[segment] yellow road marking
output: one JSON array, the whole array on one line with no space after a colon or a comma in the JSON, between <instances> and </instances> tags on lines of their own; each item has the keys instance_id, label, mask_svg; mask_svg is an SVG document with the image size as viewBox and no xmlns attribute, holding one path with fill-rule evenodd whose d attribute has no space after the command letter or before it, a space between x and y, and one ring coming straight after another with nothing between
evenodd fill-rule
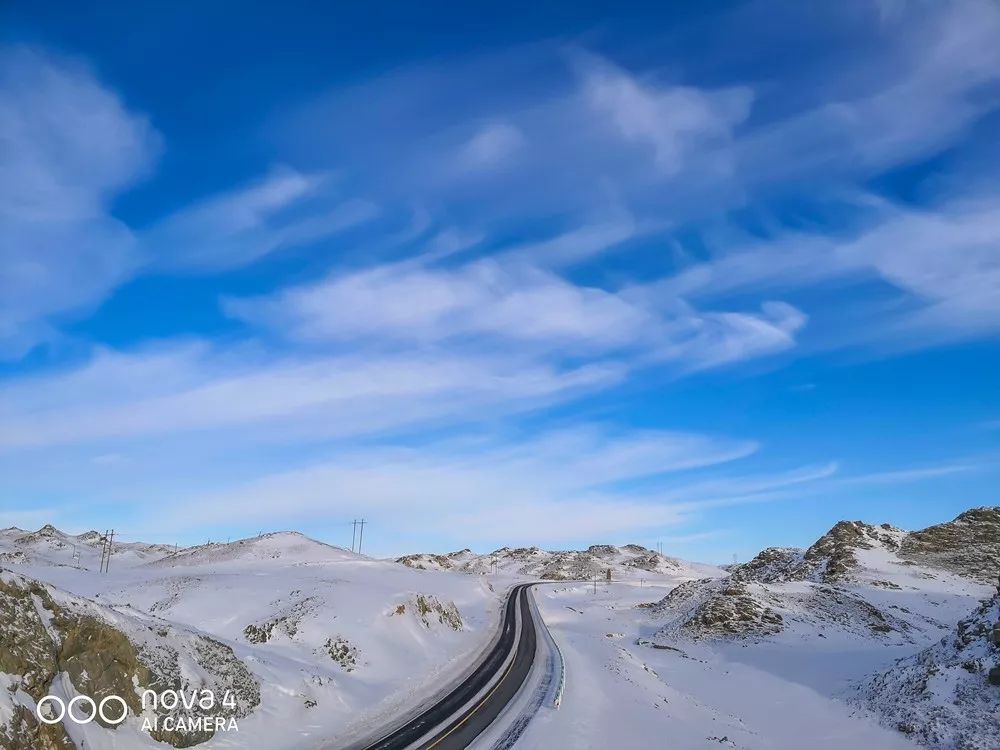
<instances>
[{"instance_id":1,"label":"yellow road marking","mask_svg":"<svg viewBox=\"0 0 1000 750\"><path fill-rule=\"evenodd\" d=\"M519 641L515 646L513 657L510 663L501 678L479 704L475 707L459 722L431 744L427 746L427 750L431 750L455 731L465 724L492 696L505 680L515 664Z\"/></svg>"}]
</instances>

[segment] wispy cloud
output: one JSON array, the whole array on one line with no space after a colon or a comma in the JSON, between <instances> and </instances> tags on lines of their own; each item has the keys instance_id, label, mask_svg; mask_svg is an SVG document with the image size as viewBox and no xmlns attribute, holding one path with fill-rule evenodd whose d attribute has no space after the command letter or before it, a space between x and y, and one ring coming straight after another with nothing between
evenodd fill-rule
<instances>
[{"instance_id":1,"label":"wispy cloud","mask_svg":"<svg viewBox=\"0 0 1000 750\"><path fill-rule=\"evenodd\" d=\"M522 439L434 443L420 447L355 449L294 471L277 473L211 493L175 499L175 520L155 519L171 525L228 523L236 507L259 523L310 517L316 522L341 518L361 506L375 523L425 532L435 526L445 538L478 542L494 541L554 544L569 540L616 537L654 527L673 526L688 520L699 503L674 499L687 493L683 487L659 494L630 490L623 484L642 479L682 477L685 471L737 461L756 451L754 442L677 432L612 430L600 425L581 425L572 431L546 433ZM808 480L804 472L778 476L733 478L724 487L737 493Z\"/></svg>"},{"instance_id":2,"label":"wispy cloud","mask_svg":"<svg viewBox=\"0 0 1000 750\"><path fill-rule=\"evenodd\" d=\"M117 95L102 86L83 64L27 47L0 48L0 139L4 144L0 158L0 242L3 246L3 261L0 267L0 357L19 357L40 341L58 335L48 320L54 315L93 307L114 287L132 275L139 262L135 239L130 229L112 216L108 205L116 195L148 173L161 147L161 139L146 117L130 111Z\"/></svg>"},{"instance_id":3,"label":"wispy cloud","mask_svg":"<svg viewBox=\"0 0 1000 750\"><path fill-rule=\"evenodd\" d=\"M459 356L442 352L407 355L389 354L364 357L349 355L260 359L260 354L213 350L201 344L129 353L101 352L87 364L61 374L7 381L0 402L0 449L6 450L210 431L234 431L255 427L258 440L278 440L280 435L343 436L389 432L417 424L462 423L498 408L506 411L540 407L615 382L623 372L614 364L562 367L507 355Z\"/></svg>"},{"instance_id":4,"label":"wispy cloud","mask_svg":"<svg viewBox=\"0 0 1000 750\"><path fill-rule=\"evenodd\" d=\"M624 140L645 145L651 149L660 170L669 176L679 173L692 158L708 153L721 155L732 141L734 129L748 117L754 93L749 87L736 87L712 92L686 86L660 86L640 80L602 58L578 53L574 56L581 75L584 99L596 112L607 117ZM711 166L725 171L728 166L716 162Z\"/></svg>"},{"instance_id":5,"label":"wispy cloud","mask_svg":"<svg viewBox=\"0 0 1000 750\"><path fill-rule=\"evenodd\" d=\"M254 184L212 197L177 211L142 234L143 247L156 265L170 269L190 269L216 271L245 265L279 249L312 243L361 224L377 216L378 210L374 203L355 199L340 202L330 190L330 175L305 174L289 169L280 169Z\"/></svg>"}]
</instances>

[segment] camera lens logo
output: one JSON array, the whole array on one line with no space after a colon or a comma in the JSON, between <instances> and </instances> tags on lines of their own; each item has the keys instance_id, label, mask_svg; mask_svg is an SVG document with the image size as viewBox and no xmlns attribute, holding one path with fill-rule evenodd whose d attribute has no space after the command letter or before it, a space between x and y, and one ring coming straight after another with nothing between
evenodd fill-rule
<instances>
[{"instance_id":1,"label":"camera lens logo","mask_svg":"<svg viewBox=\"0 0 1000 750\"><path fill-rule=\"evenodd\" d=\"M87 696L77 696L71 699L68 705L58 696L48 695L37 702L35 711L37 718L42 722L50 725L59 723L66 717L75 724L88 724L99 716L104 723L114 726L124 721L128 713L128 707L124 700L119 695L109 695L102 699L99 704ZM121 714L117 718L109 717L106 711L108 704L116 702L120 704ZM78 705L81 711L89 711L89 715L76 716L74 709ZM51 704L50 715L45 715L42 708ZM115 714L113 706L110 713Z\"/></svg>"}]
</instances>

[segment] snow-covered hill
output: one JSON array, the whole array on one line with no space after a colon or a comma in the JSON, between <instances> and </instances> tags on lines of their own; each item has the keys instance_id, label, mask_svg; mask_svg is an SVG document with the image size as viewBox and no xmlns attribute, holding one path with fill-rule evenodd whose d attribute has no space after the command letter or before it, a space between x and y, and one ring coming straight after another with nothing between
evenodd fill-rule
<instances>
[{"instance_id":1,"label":"snow-covered hill","mask_svg":"<svg viewBox=\"0 0 1000 750\"><path fill-rule=\"evenodd\" d=\"M18 661L0 656L0 685L13 690L0 690L0 747L36 748L59 747L50 729L21 723L40 695L61 690L67 696L96 687L90 682L52 677L67 671L63 662L52 663L52 655L75 649L84 673L114 682L115 690L135 694L136 686L213 685L206 661L224 653L225 674L245 674L246 695L237 698L239 732L160 738L179 746L196 742L207 748L299 747L303 741L342 745L438 691L468 666L494 633L506 584L468 575L411 570L391 562L374 560L289 532L179 550L139 544L116 544L110 573L98 573L101 541L45 527L37 532L10 530L0 533L5 595L0 596L0 637L8 654L8 643L40 643L23 651ZM120 728L113 736L96 721L85 728L88 748L161 746L147 733ZM94 624L83 639L60 621L86 614ZM39 615L49 609L38 601L57 601L61 615ZM46 636L51 647L37 638L50 620L58 624ZM38 676L29 689L23 676L32 669ZM8 739L17 731L20 745L5 744Z\"/></svg>"},{"instance_id":2,"label":"snow-covered hill","mask_svg":"<svg viewBox=\"0 0 1000 750\"><path fill-rule=\"evenodd\" d=\"M658 648L690 649L695 642L736 659L791 678L840 699L855 699L859 681L878 673L864 684L862 705L878 714L888 726L938 748L996 748L1000 688L989 684L988 675L1000 662L1000 652L985 637L1000 614L995 596L996 575L1000 573L1000 508L981 508L965 512L953 521L915 532L856 522L840 522L807 549L768 548L746 564L733 567L727 577L683 582L658 601L641 605L646 621L640 643Z\"/></svg>"},{"instance_id":3,"label":"snow-covered hill","mask_svg":"<svg viewBox=\"0 0 1000 750\"><path fill-rule=\"evenodd\" d=\"M208 689L222 697L228 690L233 700L214 707L213 718L239 720L255 712L260 702L260 685L232 647L195 629L179 626L128 608L112 608L68 593L57 588L12 572L1 572L0 581L0 681L5 689L0 694L0 746L7 748L62 747L101 747L108 739L99 723L83 724L68 722L46 726L35 718L35 704L50 692L67 700L80 693L98 701L109 695L119 695L127 704L130 716L114 733L116 747L142 747L155 744L154 740L180 747L210 739L212 731L177 732L166 727L167 716L176 721L181 712L142 704L140 694L145 689L190 691ZM165 722L155 730L143 733L141 726L143 718ZM114 705L107 715L117 717L121 709Z\"/></svg>"},{"instance_id":4,"label":"snow-covered hill","mask_svg":"<svg viewBox=\"0 0 1000 750\"><path fill-rule=\"evenodd\" d=\"M657 576L669 576L675 579L718 576L725 574L720 568L680 560L660 554L639 545L631 544L620 547L602 544L578 551L547 551L538 547L502 548L486 554L478 555L466 549L444 555L428 554L414 554L398 558L396 562L416 569L447 570L475 574L486 574L495 570L503 574L557 581L603 579L610 568L613 580L621 581L647 579Z\"/></svg>"},{"instance_id":5,"label":"snow-covered hill","mask_svg":"<svg viewBox=\"0 0 1000 750\"><path fill-rule=\"evenodd\" d=\"M862 686L860 701L883 717L885 723L937 749L989 750L1000 746L1000 593L984 602L938 643L876 674Z\"/></svg>"},{"instance_id":6,"label":"snow-covered hill","mask_svg":"<svg viewBox=\"0 0 1000 750\"><path fill-rule=\"evenodd\" d=\"M73 535L63 532L51 525L46 525L36 531L27 531L14 527L0 530L0 566L26 564L45 566L62 566L95 570L99 569L104 543L104 535L94 530L78 535ZM137 542L121 542L116 539L113 545L111 566L116 567L120 565L128 567L159 559L174 552L175 547Z\"/></svg>"},{"instance_id":7,"label":"snow-covered hill","mask_svg":"<svg viewBox=\"0 0 1000 750\"><path fill-rule=\"evenodd\" d=\"M875 638L889 645L925 644L936 639L992 590L985 580L989 562L1000 553L1000 536L989 536L1000 517L1000 508L967 511L950 523L911 533L887 525L875 526L856 521L838 523L806 550L769 547L746 564L733 567L726 578L685 583L649 608L650 616L662 622L658 635L666 638L680 632L695 638L784 636L789 638L842 637L857 639Z\"/></svg>"}]
</instances>

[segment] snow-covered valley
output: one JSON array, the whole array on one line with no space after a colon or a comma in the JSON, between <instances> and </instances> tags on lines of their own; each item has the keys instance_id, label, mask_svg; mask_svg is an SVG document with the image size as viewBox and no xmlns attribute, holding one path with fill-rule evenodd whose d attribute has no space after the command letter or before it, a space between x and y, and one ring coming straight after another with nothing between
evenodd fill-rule
<instances>
[{"instance_id":1,"label":"snow-covered valley","mask_svg":"<svg viewBox=\"0 0 1000 750\"><path fill-rule=\"evenodd\" d=\"M0 532L0 748L131 748L199 745L206 748L356 748L395 718L412 712L467 674L497 634L505 593L517 581L544 580L534 593L542 618L565 657L566 680L561 709L538 709L518 741L518 747L723 747L757 749L810 747L951 748L986 750L1000 734L1000 686L990 684L1000 665L1000 636L992 631L1000 616L994 574L1000 564L1000 507L965 512L958 519L917 533L854 522L840 522L807 549L768 548L746 564L724 568L685 562L632 544L552 552L533 547L372 559L289 532L183 549L116 541L108 573L99 572L102 544L100 534L68 535L48 525L33 533L11 528ZM151 731L142 722L172 714L138 701L143 689L233 693L231 704L219 710L239 730ZM131 716L117 729L94 723L45 726L34 718L35 704L45 694L100 696L126 694Z\"/></svg>"},{"instance_id":2,"label":"snow-covered valley","mask_svg":"<svg viewBox=\"0 0 1000 750\"><path fill-rule=\"evenodd\" d=\"M142 687L194 689L210 685L221 695L226 686L225 673L215 676L200 652L210 643L251 687L235 698L239 731L218 732L204 747L338 747L360 738L396 714L412 708L468 667L496 630L503 593L482 577L415 571L392 562L373 560L290 532L181 550L116 543L109 573L99 574L100 544L87 535L72 537L50 527L30 535L11 529L0 533L4 572L0 592L0 639L15 652L44 637L41 618L30 605L33 599L46 598L64 619L94 618L137 647L117 664L102 664L101 679L76 685L96 697L135 680L137 673ZM32 747L32 719L19 731L15 720L31 714L36 699L50 691L40 682L30 685L19 675L6 675L0 702L0 747ZM66 722L71 740L88 748L159 746L134 717L114 730ZM56 672L74 675L72 657L57 650L57 657L46 664L50 679ZM69 627L52 636L53 645L73 637ZM11 713L18 704L29 711Z\"/></svg>"}]
</instances>

